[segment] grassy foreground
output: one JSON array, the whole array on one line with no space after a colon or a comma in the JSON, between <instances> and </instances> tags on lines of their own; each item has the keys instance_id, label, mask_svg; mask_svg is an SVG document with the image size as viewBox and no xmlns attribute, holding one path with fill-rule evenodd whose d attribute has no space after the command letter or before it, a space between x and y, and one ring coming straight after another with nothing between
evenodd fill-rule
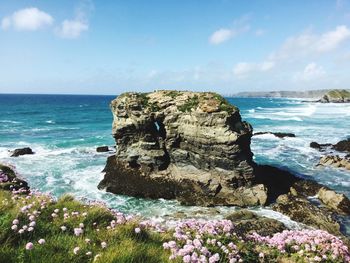
<instances>
[{"instance_id":1,"label":"grassy foreground","mask_svg":"<svg viewBox=\"0 0 350 263\"><path fill-rule=\"evenodd\" d=\"M16 178L10 180L0 168L0 186L6 184L12 191L0 187L0 262L8 263L15 262L72 262L106 262L151 262L265 262L350 262L349 250L340 239L321 230L284 231L271 237L264 237L257 234L242 237L235 234L235 223L229 220L213 220L209 221L192 219L180 222L173 228L165 228L149 221L143 221L139 218L128 216L108 208L102 203L83 203L67 195L55 200L49 195L11 186L16 184Z\"/></svg>"}]
</instances>

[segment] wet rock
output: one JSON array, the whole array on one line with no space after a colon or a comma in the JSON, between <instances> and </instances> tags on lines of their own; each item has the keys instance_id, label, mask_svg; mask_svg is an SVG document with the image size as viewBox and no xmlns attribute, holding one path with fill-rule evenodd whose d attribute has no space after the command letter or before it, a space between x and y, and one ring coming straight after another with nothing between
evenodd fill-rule
<instances>
[{"instance_id":1,"label":"wet rock","mask_svg":"<svg viewBox=\"0 0 350 263\"><path fill-rule=\"evenodd\" d=\"M100 146L96 148L96 151L99 152L108 152L109 151L109 147L107 146Z\"/></svg>"},{"instance_id":2,"label":"wet rock","mask_svg":"<svg viewBox=\"0 0 350 263\"><path fill-rule=\"evenodd\" d=\"M16 149L12 152L11 157L17 157L23 155L34 154L34 153L31 148L27 147L23 148Z\"/></svg>"},{"instance_id":3,"label":"wet rock","mask_svg":"<svg viewBox=\"0 0 350 263\"><path fill-rule=\"evenodd\" d=\"M247 236L245 235L251 234L255 232L263 236L270 236L276 233L287 229L284 224L274 219L271 219L266 217L260 216L255 213L245 209L234 212L225 218L234 222L235 226L235 232L242 236Z\"/></svg>"},{"instance_id":4,"label":"wet rock","mask_svg":"<svg viewBox=\"0 0 350 263\"><path fill-rule=\"evenodd\" d=\"M185 204L212 206L213 205L235 205L239 206L264 205L267 199L267 189L259 183L255 182L253 155L250 149L250 142L252 134L252 129L250 125L242 120L238 109L229 103L218 94L207 92L158 91L151 93L124 93L110 103L114 118L113 127L113 135L118 145L116 155L108 159L104 179L100 182L99 187L113 193L150 198L156 198L177 199Z\"/></svg>"},{"instance_id":5,"label":"wet rock","mask_svg":"<svg viewBox=\"0 0 350 263\"><path fill-rule=\"evenodd\" d=\"M257 132L252 135L254 136L258 135L271 134L279 138L292 137L296 137L296 135L292 133L276 132Z\"/></svg>"},{"instance_id":6,"label":"wet rock","mask_svg":"<svg viewBox=\"0 0 350 263\"><path fill-rule=\"evenodd\" d=\"M318 165L325 166L330 166L338 168L346 168L344 169L350 170L350 159L348 156L342 157L341 157L338 155L328 155L321 157L321 158Z\"/></svg>"},{"instance_id":7,"label":"wet rock","mask_svg":"<svg viewBox=\"0 0 350 263\"><path fill-rule=\"evenodd\" d=\"M346 152L350 153L350 138L345 140L340 141L334 145L333 144L333 149L334 149L341 152Z\"/></svg>"},{"instance_id":8,"label":"wet rock","mask_svg":"<svg viewBox=\"0 0 350 263\"><path fill-rule=\"evenodd\" d=\"M316 142L311 142L309 147L321 150L324 150L328 148L331 149L341 152L346 152L350 153L350 139L346 139L346 140L339 141L338 143L334 144L334 145L330 143L320 144Z\"/></svg>"},{"instance_id":9,"label":"wet rock","mask_svg":"<svg viewBox=\"0 0 350 263\"><path fill-rule=\"evenodd\" d=\"M294 196L289 193L279 196L276 203L272 207L272 209L288 216L293 220L315 228L325 230L333 234L337 235L341 235L340 229L340 225L337 221L334 213L327 209L323 207L318 206L306 198L299 196L298 197Z\"/></svg>"},{"instance_id":10,"label":"wet rock","mask_svg":"<svg viewBox=\"0 0 350 263\"><path fill-rule=\"evenodd\" d=\"M335 191L322 187L318 192L318 197L324 204L333 209L336 211L346 214L350 214L350 201L344 194L336 193Z\"/></svg>"},{"instance_id":11,"label":"wet rock","mask_svg":"<svg viewBox=\"0 0 350 263\"><path fill-rule=\"evenodd\" d=\"M332 146L333 145L328 143L324 144L320 144L316 142L311 142L310 145L311 149L312 148L320 150L323 150L328 147Z\"/></svg>"}]
</instances>

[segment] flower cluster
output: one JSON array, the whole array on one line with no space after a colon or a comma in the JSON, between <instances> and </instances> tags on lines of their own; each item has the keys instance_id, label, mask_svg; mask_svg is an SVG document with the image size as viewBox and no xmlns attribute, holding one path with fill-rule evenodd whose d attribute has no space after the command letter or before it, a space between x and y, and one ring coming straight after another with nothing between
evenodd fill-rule
<instances>
[{"instance_id":1,"label":"flower cluster","mask_svg":"<svg viewBox=\"0 0 350 263\"><path fill-rule=\"evenodd\" d=\"M167 249L171 251L170 259L175 259L179 257L182 257L183 262L207 262L211 263L218 262L243 262L238 249L234 242L236 240L240 239L234 232L234 227L232 222L228 220L215 220L209 221L203 220L189 219L178 223L176 227L173 236L175 240L170 241L163 244L164 249Z\"/></svg>"},{"instance_id":2,"label":"flower cluster","mask_svg":"<svg viewBox=\"0 0 350 263\"><path fill-rule=\"evenodd\" d=\"M282 253L287 253L285 252L293 253L307 261L314 262L326 262L331 261L350 262L350 253L348 248L341 239L332 235L325 231L319 230L286 230L282 232L274 234L272 237L264 237L255 233L250 236L251 239L257 242L267 244L268 246L277 248Z\"/></svg>"},{"instance_id":3,"label":"flower cluster","mask_svg":"<svg viewBox=\"0 0 350 263\"><path fill-rule=\"evenodd\" d=\"M0 183L4 183L8 181L9 179L7 175L1 171L0 172Z\"/></svg>"}]
</instances>

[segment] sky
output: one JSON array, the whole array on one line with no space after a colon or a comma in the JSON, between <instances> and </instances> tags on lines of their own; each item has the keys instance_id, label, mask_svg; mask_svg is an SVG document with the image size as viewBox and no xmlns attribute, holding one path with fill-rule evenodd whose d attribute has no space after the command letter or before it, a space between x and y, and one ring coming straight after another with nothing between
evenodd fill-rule
<instances>
[{"instance_id":1,"label":"sky","mask_svg":"<svg viewBox=\"0 0 350 263\"><path fill-rule=\"evenodd\" d=\"M90 94L119 94L126 91L150 91L158 89L174 89L204 91L215 91L226 95L244 91L300 90L339 88L350 88L350 0L295 0L291 1L265 0L149 0L145 1L133 0L0 0L0 93Z\"/></svg>"}]
</instances>

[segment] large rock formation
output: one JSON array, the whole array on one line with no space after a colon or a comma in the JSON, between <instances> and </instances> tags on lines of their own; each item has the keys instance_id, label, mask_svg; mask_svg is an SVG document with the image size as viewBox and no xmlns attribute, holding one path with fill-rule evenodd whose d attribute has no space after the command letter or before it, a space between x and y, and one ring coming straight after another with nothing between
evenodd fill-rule
<instances>
[{"instance_id":1,"label":"large rock formation","mask_svg":"<svg viewBox=\"0 0 350 263\"><path fill-rule=\"evenodd\" d=\"M116 141L117 149L116 155L109 157L105 170L105 176L98 187L117 194L124 194L139 197L177 199L186 204L209 205L231 205L244 206L265 204L267 197L267 190L263 184L257 184L254 172L254 164L250 147L252 132L251 126L242 120L238 109L230 104L218 94L207 92L200 93L192 92L164 91L159 91L151 93L124 93L111 102L111 107L114 118L113 127L113 135Z\"/></svg>"}]
</instances>

